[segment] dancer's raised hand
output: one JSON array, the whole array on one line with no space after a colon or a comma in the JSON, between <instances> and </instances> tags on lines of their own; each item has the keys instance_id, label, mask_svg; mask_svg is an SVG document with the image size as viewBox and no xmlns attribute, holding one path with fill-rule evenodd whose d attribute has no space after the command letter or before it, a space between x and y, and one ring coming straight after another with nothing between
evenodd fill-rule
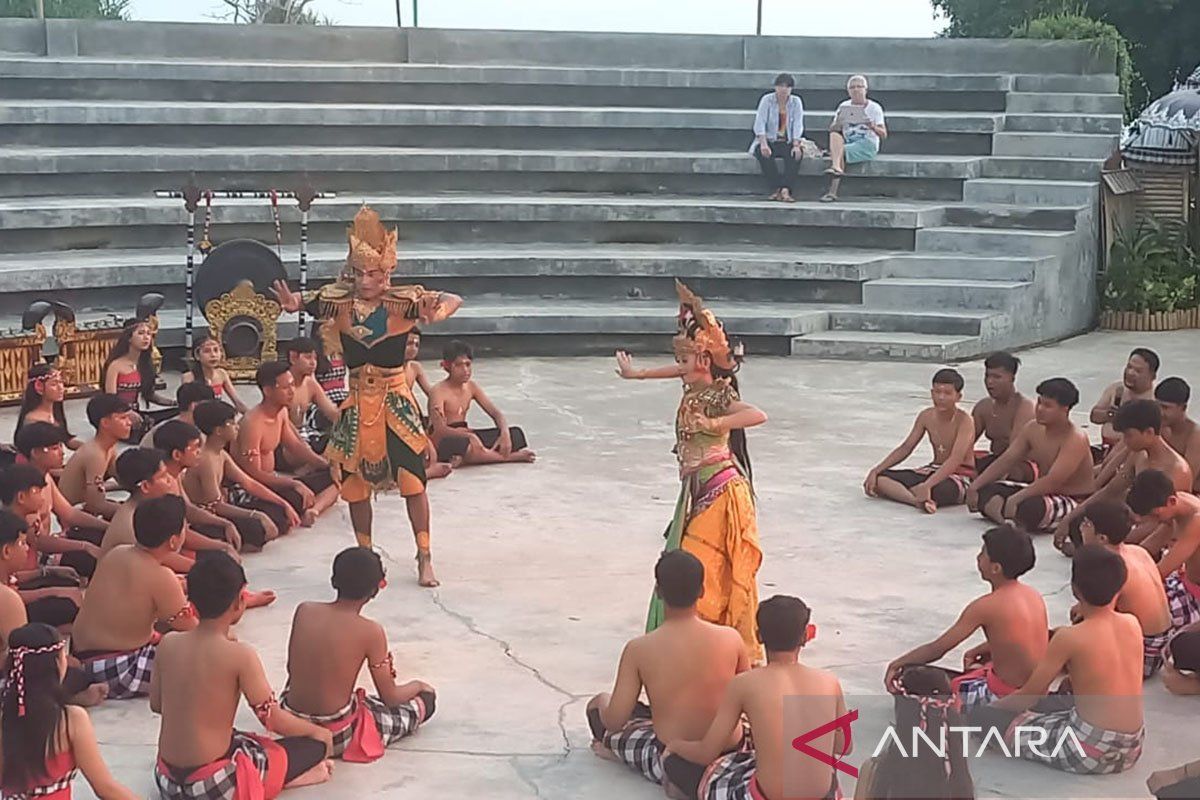
<instances>
[{"instance_id":1,"label":"dancer's raised hand","mask_svg":"<svg viewBox=\"0 0 1200 800\"><path fill-rule=\"evenodd\" d=\"M298 312L302 306L302 298L299 293L293 292L289 289L285 281L281 280L276 280L272 286L272 292L283 310L289 312Z\"/></svg>"}]
</instances>

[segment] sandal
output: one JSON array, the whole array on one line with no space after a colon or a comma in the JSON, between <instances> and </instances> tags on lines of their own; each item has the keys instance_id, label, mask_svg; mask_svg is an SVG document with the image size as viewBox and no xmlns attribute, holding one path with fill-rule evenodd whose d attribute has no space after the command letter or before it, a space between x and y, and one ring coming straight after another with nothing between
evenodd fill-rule
<instances>
[{"instance_id":1,"label":"sandal","mask_svg":"<svg viewBox=\"0 0 1200 800\"><path fill-rule=\"evenodd\" d=\"M825 203L834 202L838 200L838 198L835 194L827 193L819 199L820 201Z\"/></svg>"}]
</instances>

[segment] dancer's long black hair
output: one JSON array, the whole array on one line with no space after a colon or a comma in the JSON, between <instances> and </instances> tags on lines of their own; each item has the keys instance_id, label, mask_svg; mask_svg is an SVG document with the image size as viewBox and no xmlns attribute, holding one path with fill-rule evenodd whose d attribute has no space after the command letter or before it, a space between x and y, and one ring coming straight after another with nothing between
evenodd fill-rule
<instances>
[{"instance_id":1,"label":"dancer's long black hair","mask_svg":"<svg viewBox=\"0 0 1200 800\"><path fill-rule=\"evenodd\" d=\"M20 659L24 693L24 714L20 714L20 700L16 685L17 675L13 668L17 660L13 653L23 648L34 651L52 647L62 641L58 631L49 625L34 622L13 630L8 640L9 653L5 670L7 683L0 712L0 743L3 760L0 783L6 793L22 791L49 777L46 771L47 760L57 754L57 730L64 716L65 700L58 665L58 651L40 653L26 652Z\"/></svg>"},{"instance_id":2,"label":"dancer's long black hair","mask_svg":"<svg viewBox=\"0 0 1200 800\"><path fill-rule=\"evenodd\" d=\"M43 379L57 370L53 365L43 363L32 365L27 374L28 382L23 395L18 415L14 436L20 432L24 425L28 413L40 406L43 400L43 394L38 392L34 383L39 379ZM71 435L66 420L63 401L58 401L53 404L52 411L54 422L66 432L69 438Z\"/></svg>"},{"instance_id":3,"label":"dancer's long black hair","mask_svg":"<svg viewBox=\"0 0 1200 800\"><path fill-rule=\"evenodd\" d=\"M104 387L109 366L118 359L128 354L132 348L131 341L134 332L139 325L149 325L145 320L131 320L125 323L123 331L115 343L100 371L99 386ZM153 339L150 347L140 353L137 362L137 370L141 379L141 386L139 392L142 398L148 402L152 402L157 380L157 373L154 367L152 354L153 344Z\"/></svg>"},{"instance_id":4,"label":"dancer's long black hair","mask_svg":"<svg viewBox=\"0 0 1200 800\"><path fill-rule=\"evenodd\" d=\"M869 798L927 798L939 800L973 800L975 793L961 738L946 733L946 759L940 758L927 744L921 744L915 753L904 754L891 747L879 758ZM948 675L940 669L923 666L908 666L901 672L898 688L904 693L895 695L895 733L906 746L913 740L913 729L921 728L933 743L939 743L943 728L959 725L959 713L947 704L954 696Z\"/></svg>"},{"instance_id":5,"label":"dancer's long black hair","mask_svg":"<svg viewBox=\"0 0 1200 800\"><path fill-rule=\"evenodd\" d=\"M743 473L753 488L753 470L748 448L746 430L738 428L730 431L730 450ZM711 370L715 378L725 378L729 380L732 388L740 395L740 388L735 368L734 370L724 370L712 365Z\"/></svg>"}]
</instances>

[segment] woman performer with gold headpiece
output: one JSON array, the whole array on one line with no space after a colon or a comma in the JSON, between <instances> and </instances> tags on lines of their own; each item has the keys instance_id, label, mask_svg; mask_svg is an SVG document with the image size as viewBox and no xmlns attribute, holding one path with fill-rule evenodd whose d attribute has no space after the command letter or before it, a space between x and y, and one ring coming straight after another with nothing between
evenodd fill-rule
<instances>
[{"instance_id":1,"label":"woman performer with gold headpiece","mask_svg":"<svg viewBox=\"0 0 1200 800\"><path fill-rule=\"evenodd\" d=\"M759 547L749 459L743 429L763 424L768 419L761 410L740 400L735 374L742 356L730 346L721 323L683 283L676 281L680 302L679 331L674 339L675 365L643 370L634 369L628 352L617 352L618 374L625 379L682 378L684 391L676 416L676 451L682 485L673 518L666 532L666 550L682 548L696 556L705 566L704 593L697 606L701 618L737 629L754 661L761 652L756 633L757 588L756 577L762 555ZM655 595L652 601L646 630L654 630L663 620L663 601Z\"/></svg>"},{"instance_id":2,"label":"woman performer with gold headpiece","mask_svg":"<svg viewBox=\"0 0 1200 800\"><path fill-rule=\"evenodd\" d=\"M420 286L390 286L390 277L397 263L397 230L388 231L375 211L363 206L349 230L349 255L339 280L316 291L311 299L293 292L281 281L273 288L284 310L296 312L307 299L312 315L323 320L320 333L327 355L341 354L349 371L349 395L343 403L326 452L340 485L341 496L347 501L358 545L372 546L372 492L398 487L406 502L416 541L419 583L423 586L438 586L432 567L430 548L430 508L425 490L427 453L431 452L418 407L407 384L404 366L408 335L416 324L428 325L448 318L463 302L457 295L427 290Z\"/></svg>"}]
</instances>

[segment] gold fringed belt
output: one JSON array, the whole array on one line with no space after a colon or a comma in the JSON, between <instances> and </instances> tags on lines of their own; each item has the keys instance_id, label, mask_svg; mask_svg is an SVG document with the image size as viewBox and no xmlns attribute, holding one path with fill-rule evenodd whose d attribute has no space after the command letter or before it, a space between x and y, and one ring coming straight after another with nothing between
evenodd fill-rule
<instances>
[{"instance_id":1,"label":"gold fringed belt","mask_svg":"<svg viewBox=\"0 0 1200 800\"><path fill-rule=\"evenodd\" d=\"M394 368L384 368L369 364L366 364L349 370L349 387L351 391L360 391L368 394L385 391L406 381L406 375L404 367Z\"/></svg>"}]
</instances>

